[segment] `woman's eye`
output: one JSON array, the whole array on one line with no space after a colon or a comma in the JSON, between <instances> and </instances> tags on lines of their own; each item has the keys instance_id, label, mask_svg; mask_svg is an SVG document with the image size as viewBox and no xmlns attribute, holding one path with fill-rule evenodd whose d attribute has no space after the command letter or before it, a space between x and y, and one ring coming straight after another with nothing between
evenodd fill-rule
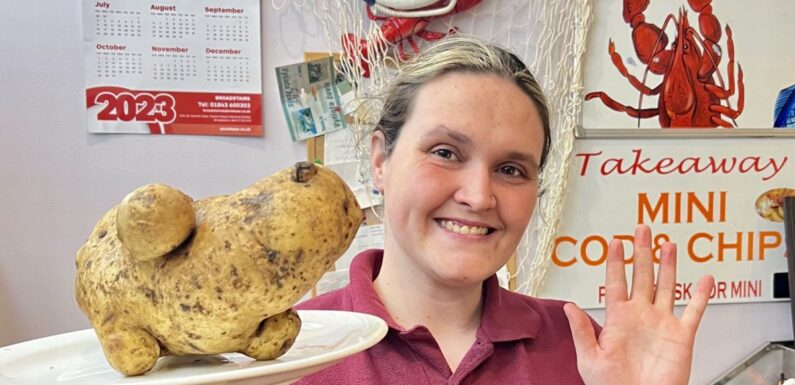
<instances>
[{"instance_id":1,"label":"woman's eye","mask_svg":"<svg viewBox=\"0 0 795 385\"><path fill-rule=\"evenodd\" d=\"M499 168L499 171L504 174L511 176L518 177L523 177L525 176L524 172L520 169L514 166L507 165Z\"/></svg>"},{"instance_id":2,"label":"woman's eye","mask_svg":"<svg viewBox=\"0 0 795 385\"><path fill-rule=\"evenodd\" d=\"M445 159L455 159L456 157L454 153L451 150L442 148L440 149L436 149L431 151L431 153Z\"/></svg>"}]
</instances>

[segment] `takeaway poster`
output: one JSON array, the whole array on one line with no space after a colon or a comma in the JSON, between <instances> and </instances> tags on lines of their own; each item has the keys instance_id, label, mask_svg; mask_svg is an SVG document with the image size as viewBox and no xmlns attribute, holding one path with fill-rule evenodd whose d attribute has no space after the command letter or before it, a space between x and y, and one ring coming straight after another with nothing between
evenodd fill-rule
<instances>
[{"instance_id":1,"label":"takeaway poster","mask_svg":"<svg viewBox=\"0 0 795 385\"><path fill-rule=\"evenodd\" d=\"M676 242L678 251L677 304L686 303L695 292L696 281L705 274L712 274L716 280L711 303L760 302L783 300L783 293L776 293L776 280L786 279L787 272L783 215L783 197L795 195L795 161L792 157L795 138L703 138L684 140L655 138L653 147L638 140L578 140L573 151L563 214L556 237L542 296L570 300L586 308L599 308L605 305L604 277L608 243L615 238L623 240L626 256L627 276L630 281L633 230L637 224L647 224L652 228L654 256L659 257L659 247L666 241Z\"/></svg>"}]
</instances>

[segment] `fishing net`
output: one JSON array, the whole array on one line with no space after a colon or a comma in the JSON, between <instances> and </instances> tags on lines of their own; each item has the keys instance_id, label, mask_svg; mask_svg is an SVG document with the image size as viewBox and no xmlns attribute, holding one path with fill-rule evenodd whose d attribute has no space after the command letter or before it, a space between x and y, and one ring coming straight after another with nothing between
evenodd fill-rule
<instances>
[{"instance_id":1,"label":"fishing net","mask_svg":"<svg viewBox=\"0 0 795 385\"><path fill-rule=\"evenodd\" d=\"M425 18L431 22L424 29L433 32L444 33L454 30L479 37L510 49L527 63L541 85L549 102L552 128L552 147L541 180L542 196L529 226L517 250L516 265L512 272L518 292L535 296L543 286L563 206L567 172L582 104L582 61L591 14L591 0L483 0L463 12ZM385 33L384 20L372 20L368 15L365 0L272 0L273 7L279 10L291 9L314 14L324 34L329 53L342 54L337 70L353 85L354 101L346 108L351 111L351 132L354 143L369 144L367 138L378 116L381 106L380 94L403 60L425 45L431 43L418 36L394 43L394 34ZM369 168L367 150L361 144L357 149L361 179L367 184ZM436 9L448 5L447 0L432 4ZM457 0L459 8L472 0ZM378 12L377 17L388 16L383 12ZM423 0L404 0L408 3ZM376 202L379 197L370 195Z\"/></svg>"}]
</instances>

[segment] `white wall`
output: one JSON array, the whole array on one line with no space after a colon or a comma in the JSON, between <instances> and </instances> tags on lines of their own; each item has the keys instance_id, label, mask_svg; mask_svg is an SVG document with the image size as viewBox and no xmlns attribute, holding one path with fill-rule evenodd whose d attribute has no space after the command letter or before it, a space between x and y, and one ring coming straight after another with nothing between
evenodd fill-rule
<instances>
[{"instance_id":1,"label":"white wall","mask_svg":"<svg viewBox=\"0 0 795 385\"><path fill-rule=\"evenodd\" d=\"M305 158L304 145L291 143L279 105L273 67L300 61L304 51L323 51L324 45L314 21L290 10L276 12L270 8L270 1L263 0L264 138L238 138L182 136L89 135L85 128L81 13L79 1L37 1L5 0L0 15L0 346L53 334L90 327L74 301L74 255L101 215L134 188L155 181L168 183L197 198L237 191L257 179ZM769 340L792 339L787 304L713 305L708 311L697 341L693 384L703 384L733 365L751 350Z\"/></svg>"},{"instance_id":2,"label":"white wall","mask_svg":"<svg viewBox=\"0 0 795 385\"><path fill-rule=\"evenodd\" d=\"M102 214L137 186L158 181L172 185L197 198L235 192L258 179L305 158L305 145L291 143L279 104L273 67L301 61L304 50L324 50L320 37L302 34L304 22L294 12L280 13L273 11L268 0L263 10L263 60L265 136L256 138L188 136L95 135L86 133L81 14L79 1L40 1L5 0L0 15L0 345L86 327L87 322L74 301L74 255ZM282 41L281 36L290 36L290 41Z\"/></svg>"}]
</instances>

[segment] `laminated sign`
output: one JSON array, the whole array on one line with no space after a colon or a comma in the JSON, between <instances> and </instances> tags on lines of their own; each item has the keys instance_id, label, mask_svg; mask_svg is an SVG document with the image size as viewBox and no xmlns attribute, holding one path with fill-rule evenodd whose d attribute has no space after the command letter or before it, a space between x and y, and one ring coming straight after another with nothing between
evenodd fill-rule
<instances>
[{"instance_id":1,"label":"laminated sign","mask_svg":"<svg viewBox=\"0 0 795 385\"><path fill-rule=\"evenodd\" d=\"M694 140L657 139L653 146L626 140L582 140L577 142L569 170L569 182L563 215L555 243L543 296L572 300L586 308L604 307L605 302L605 268L608 244L613 238L624 241L626 264L631 265L633 230L637 224L648 224L652 230L652 249L657 263L662 243L669 241L677 243L678 270L675 294L678 304L686 303L696 292L696 283L701 276L711 273L716 281L711 298L712 303L760 302L786 299L787 293L779 289L786 286L787 267L783 202L786 197L795 195L795 165L790 157L795 146L795 139L787 138L743 139L723 138ZM631 269L627 268L628 280L631 280Z\"/></svg>"},{"instance_id":2,"label":"laminated sign","mask_svg":"<svg viewBox=\"0 0 795 385\"><path fill-rule=\"evenodd\" d=\"M341 129L346 127L344 107L349 106L353 94L351 85L335 70L333 58L329 57L320 59L276 68L276 73L284 115L293 141L298 141Z\"/></svg>"}]
</instances>

